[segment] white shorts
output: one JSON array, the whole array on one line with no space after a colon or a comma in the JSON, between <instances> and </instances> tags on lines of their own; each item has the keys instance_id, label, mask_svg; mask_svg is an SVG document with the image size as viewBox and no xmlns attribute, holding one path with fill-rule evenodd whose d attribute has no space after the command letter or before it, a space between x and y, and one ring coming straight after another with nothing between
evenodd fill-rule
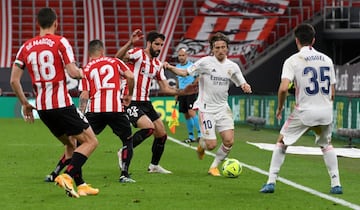
<instances>
[{"instance_id":1,"label":"white shorts","mask_svg":"<svg viewBox=\"0 0 360 210\"><path fill-rule=\"evenodd\" d=\"M332 129L332 125L330 124L326 125L310 126L306 125L301 121L299 111L295 109L294 110L289 117L285 122L281 129L280 134L284 136L283 140L285 145L291 145L295 143L303 134L311 128L314 130L315 136L315 143L323 147L327 146L331 141Z\"/></svg>"},{"instance_id":2,"label":"white shorts","mask_svg":"<svg viewBox=\"0 0 360 210\"><path fill-rule=\"evenodd\" d=\"M233 115L231 110L228 106L216 113L211 113L203 112L199 111L199 119L201 128L201 132L204 139L211 139L216 140L216 131L221 132L225 130L229 130L234 129L234 124Z\"/></svg>"}]
</instances>

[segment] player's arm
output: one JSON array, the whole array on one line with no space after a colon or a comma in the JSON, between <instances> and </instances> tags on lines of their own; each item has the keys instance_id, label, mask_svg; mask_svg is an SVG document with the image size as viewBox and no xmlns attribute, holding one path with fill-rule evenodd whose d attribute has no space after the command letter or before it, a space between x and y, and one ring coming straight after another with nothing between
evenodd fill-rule
<instances>
[{"instance_id":1,"label":"player's arm","mask_svg":"<svg viewBox=\"0 0 360 210\"><path fill-rule=\"evenodd\" d=\"M197 84L191 84L187 86L186 87L185 89L181 89L175 88L170 87L167 81L165 80L158 80L158 83L160 87L161 92L170 95L179 95L177 96L189 95L194 94L198 92Z\"/></svg>"},{"instance_id":2,"label":"player's arm","mask_svg":"<svg viewBox=\"0 0 360 210\"><path fill-rule=\"evenodd\" d=\"M287 95L288 91L288 87L291 81L290 80L286 78L282 78L278 91L278 104L277 108L276 115L278 119L281 119L282 111L284 107L284 105Z\"/></svg>"},{"instance_id":3,"label":"player's arm","mask_svg":"<svg viewBox=\"0 0 360 210\"><path fill-rule=\"evenodd\" d=\"M181 76L188 76L189 74L185 69L185 71L182 69L176 68L176 67L171 65L167 62L164 62L163 64L163 68L169 70L175 74Z\"/></svg>"},{"instance_id":4,"label":"player's arm","mask_svg":"<svg viewBox=\"0 0 360 210\"><path fill-rule=\"evenodd\" d=\"M129 106L130 103L132 98L134 86L134 76L132 71L131 70L128 70L124 71L124 76L125 76L128 88L128 94L124 96L123 101L125 106Z\"/></svg>"},{"instance_id":5,"label":"player's arm","mask_svg":"<svg viewBox=\"0 0 360 210\"><path fill-rule=\"evenodd\" d=\"M89 98L89 91L85 90L83 90L80 95L79 98L79 110L83 113L85 113L87 106Z\"/></svg>"},{"instance_id":6,"label":"player's arm","mask_svg":"<svg viewBox=\"0 0 360 210\"><path fill-rule=\"evenodd\" d=\"M127 53L128 50L132 47L134 43L143 38L144 35L140 29L136 29L132 34L132 35L126 44L121 47L114 56L124 61L128 61L129 59L129 55Z\"/></svg>"},{"instance_id":7,"label":"player's arm","mask_svg":"<svg viewBox=\"0 0 360 210\"><path fill-rule=\"evenodd\" d=\"M35 109L28 101L24 93L21 83L21 79L24 70L19 67L18 65L14 64L12 68L12 70L10 80L10 84L12 88L12 89L18 98L19 100L22 105L23 112L25 119L25 121L30 122L34 122L34 118L33 115L32 110Z\"/></svg>"},{"instance_id":8,"label":"player's arm","mask_svg":"<svg viewBox=\"0 0 360 210\"><path fill-rule=\"evenodd\" d=\"M65 66L65 67L70 77L74 79L82 79L84 77L82 69L78 68L75 64L76 63L70 63Z\"/></svg>"},{"instance_id":9,"label":"player's arm","mask_svg":"<svg viewBox=\"0 0 360 210\"><path fill-rule=\"evenodd\" d=\"M235 66L235 71L232 75L231 77L231 81L238 87L240 86L242 88L243 92L248 93L252 93L251 86L248 84L243 75L241 72L240 68L236 65Z\"/></svg>"},{"instance_id":10,"label":"player's arm","mask_svg":"<svg viewBox=\"0 0 360 210\"><path fill-rule=\"evenodd\" d=\"M331 84L330 86L331 90L331 100L334 101L335 97L335 84Z\"/></svg>"}]
</instances>

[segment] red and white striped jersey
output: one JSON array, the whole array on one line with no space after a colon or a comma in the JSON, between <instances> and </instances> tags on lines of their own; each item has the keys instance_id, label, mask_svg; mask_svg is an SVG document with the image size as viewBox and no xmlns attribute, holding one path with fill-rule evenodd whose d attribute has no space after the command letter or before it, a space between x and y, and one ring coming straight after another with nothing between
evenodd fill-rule
<instances>
[{"instance_id":1,"label":"red and white striped jersey","mask_svg":"<svg viewBox=\"0 0 360 210\"><path fill-rule=\"evenodd\" d=\"M57 35L47 34L48 35L35 37L25 42L18 51L14 64L19 66L21 69L27 68L31 77L34 90L36 94L36 104L37 110L46 110L60 108L69 106L73 104L71 97L68 92L66 85L65 65L75 62L75 59L72 47L66 38Z\"/></svg>"},{"instance_id":2,"label":"red and white striped jersey","mask_svg":"<svg viewBox=\"0 0 360 210\"><path fill-rule=\"evenodd\" d=\"M130 66L134 68L132 70L134 74L134 87L132 100L139 101L150 101L149 94L150 96L150 90L152 79L159 80L157 81L163 80L167 80L165 75L164 70L161 66L163 65L158 58L151 58L145 53L144 49L135 48L129 50L128 53L130 57Z\"/></svg>"},{"instance_id":3,"label":"red and white striped jersey","mask_svg":"<svg viewBox=\"0 0 360 210\"><path fill-rule=\"evenodd\" d=\"M124 78L124 71L130 70L126 64L120 60L116 58L108 57L101 57L96 59L91 60L83 69L85 77L82 81L79 87L80 92L81 91L85 90L89 91L89 97L90 101L88 109L89 112L125 112L121 103L121 94L120 90L121 84L121 78Z\"/></svg>"}]
</instances>

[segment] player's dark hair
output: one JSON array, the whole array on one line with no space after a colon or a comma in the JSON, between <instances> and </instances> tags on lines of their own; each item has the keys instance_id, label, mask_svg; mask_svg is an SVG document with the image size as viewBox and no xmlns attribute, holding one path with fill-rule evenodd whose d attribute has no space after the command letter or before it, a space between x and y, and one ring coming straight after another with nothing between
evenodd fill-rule
<instances>
[{"instance_id":1,"label":"player's dark hair","mask_svg":"<svg viewBox=\"0 0 360 210\"><path fill-rule=\"evenodd\" d=\"M88 50L89 54L89 55L93 55L96 52L100 50L104 49L104 46L102 41L100 40L96 40L98 39L94 40L93 40L89 42Z\"/></svg>"},{"instance_id":2,"label":"player's dark hair","mask_svg":"<svg viewBox=\"0 0 360 210\"><path fill-rule=\"evenodd\" d=\"M39 10L37 17L37 21L40 27L44 29L49 28L51 27L54 22L57 18L56 11L51 8L46 7Z\"/></svg>"},{"instance_id":3,"label":"player's dark hair","mask_svg":"<svg viewBox=\"0 0 360 210\"><path fill-rule=\"evenodd\" d=\"M210 46L211 51L213 48L214 43L217 41L225 41L227 46L227 48L230 42L229 38L222 33L218 32L216 33L212 36L211 36L209 40Z\"/></svg>"},{"instance_id":4,"label":"player's dark hair","mask_svg":"<svg viewBox=\"0 0 360 210\"><path fill-rule=\"evenodd\" d=\"M159 38L163 40L164 42L165 38L165 35L157 32L156 31L152 31L148 33L147 36L146 41L149 41L151 43L155 41L155 39Z\"/></svg>"},{"instance_id":5,"label":"player's dark hair","mask_svg":"<svg viewBox=\"0 0 360 210\"><path fill-rule=\"evenodd\" d=\"M313 26L309 24L300 24L294 29L294 33L295 37L299 40L300 44L304 46L308 45L312 45L313 40L315 36L315 30Z\"/></svg>"}]
</instances>

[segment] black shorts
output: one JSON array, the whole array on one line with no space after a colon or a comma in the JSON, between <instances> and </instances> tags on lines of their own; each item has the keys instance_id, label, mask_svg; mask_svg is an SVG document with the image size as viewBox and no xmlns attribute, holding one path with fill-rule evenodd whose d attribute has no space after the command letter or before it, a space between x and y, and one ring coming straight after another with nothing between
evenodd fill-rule
<instances>
[{"instance_id":1,"label":"black shorts","mask_svg":"<svg viewBox=\"0 0 360 210\"><path fill-rule=\"evenodd\" d=\"M152 103L149 101L132 101L128 107L126 107L127 114L129 117L130 122L132 123L134 127L137 127L136 123L141 116L146 115L149 117L152 122L153 122L161 117L160 116L155 110L153 107Z\"/></svg>"},{"instance_id":2,"label":"black shorts","mask_svg":"<svg viewBox=\"0 0 360 210\"><path fill-rule=\"evenodd\" d=\"M105 112L99 113L87 112L85 116L89 122L89 123L93 130L96 135L100 134L108 124L111 129L112 129L113 133L117 135L120 139L125 141L126 139L132 135L130 123L128 117L125 112Z\"/></svg>"},{"instance_id":3,"label":"black shorts","mask_svg":"<svg viewBox=\"0 0 360 210\"><path fill-rule=\"evenodd\" d=\"M69 136L77 135L83 132L83 130L87 129L89 126L87 119L84 116L74 105L66 107L57 109L45 110L38 110L39 117L50 130L54 136L59 137L65 134Z\"/></svg>"},{"instance_id":4,"label":"black shorts","mask_svg":"<svg viewBox=\"0 0 360 210\"><path fill-rule=\"evenodd\" d=\"M179 112L182 113L188 113L188 110L191 110L193 107L193 105L197 98L197 94L194 94L192 95L178 96L179 106Z\"/></svg>"}]
</instances>

